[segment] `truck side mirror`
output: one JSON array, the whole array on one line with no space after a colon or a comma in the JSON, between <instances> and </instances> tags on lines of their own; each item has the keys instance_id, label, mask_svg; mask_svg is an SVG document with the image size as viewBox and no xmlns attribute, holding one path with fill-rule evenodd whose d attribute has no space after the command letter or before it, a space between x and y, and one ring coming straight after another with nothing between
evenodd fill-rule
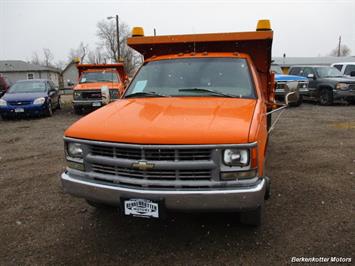
<instances>
[{"instance_id":1,"label":"truck side mirror","mask_svg":"<svg viewBox=\"0 0 355 266\"><path fill-rule=\"evenodd\" d=\"M351 71L350 74L351 77L355 77L355 71Z\"/></svg>"},{"instance_id":2,"label":"truck side mirror","mask_svg":"<svg viewBox=\"0 0 355 266\"><path fill-rule=\"evenodd\" d=\"M308 73L307 78L312 79L316 79L314 74L309 74Z\"/></svg>"}]
</instances>

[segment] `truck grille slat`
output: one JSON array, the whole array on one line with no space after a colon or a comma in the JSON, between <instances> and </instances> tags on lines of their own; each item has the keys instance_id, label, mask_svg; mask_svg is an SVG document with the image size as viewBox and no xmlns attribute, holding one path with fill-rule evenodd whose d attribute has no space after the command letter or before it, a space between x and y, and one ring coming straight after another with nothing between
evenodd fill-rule
<instances>
[{"instance_id":1,"label":"truck grille slat","mask_svg":"<svg viewBox=\"0 0 355 266\"><path fill-rule=\"evenodd\" d=\"M96 146L91 146L91 151L92 155L95 155L108 157L122 159L129 159L138 160L142 159L156 161L182 161L205 160L210 160L211 156L211 150L207 149L196 150L190 149L178 149L176 153L174 149L143 149L123 148L100 146L94 145Z\"/></svg>"}]
</instances>

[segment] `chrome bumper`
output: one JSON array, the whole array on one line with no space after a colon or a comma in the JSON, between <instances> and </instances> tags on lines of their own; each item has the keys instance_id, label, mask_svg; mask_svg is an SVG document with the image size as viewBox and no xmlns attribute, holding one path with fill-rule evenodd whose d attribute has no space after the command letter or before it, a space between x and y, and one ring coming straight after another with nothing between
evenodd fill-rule
<instances>
[{"instance_id":1,"label":"chrome bumper","mask_svg":"<svg viewBox=\"0 0 355 266\"><path fill-rule=\"evenodd\" d=\"M73 100L73 105L76 106L93 107L99 107L105 105L105 103L100 99L96 99L98 100ZM93 106L94 103L98 103L100 105L98 106Z\"/></svg>"},{"instance_id":2,"label":"chrome bumper","mask_svg":"<svg viewBox=\"0 0 355 266\"><path fill-rule=\"evenodd\" d=\"M65 172L61 175L61 182L65 192L75 196L112 205L119 206L121 198L141 198L155 200L163 200L164 204L167 209L176 210L214 211L234 211L250 209L254 209L261 205L264 200L266 189L266 179L259 179L253 186L233 188L202 190L144 190L121 187L116 185L109 185L101 184L95 181L89 180L85 180L81 178L73 178Z\"/></svg>"}]
</instances>

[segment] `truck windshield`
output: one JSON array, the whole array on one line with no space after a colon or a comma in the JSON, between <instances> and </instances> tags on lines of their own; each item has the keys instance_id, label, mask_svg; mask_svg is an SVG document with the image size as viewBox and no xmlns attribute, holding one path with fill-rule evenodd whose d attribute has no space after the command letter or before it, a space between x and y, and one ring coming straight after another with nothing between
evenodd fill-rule
<instances>
[{"instance_id":1,"label":"truck windshield","mask_svg":"<svg viewBox=\"0 0 355 266\"><path fill-rule=\"evenodd\" d=\"M46 86L44 82L28 81L24 82L18 82L13 85L9 90L8 93L25 93L42 92L46 92Z\"/></svg>"},{"instance_id":2,"label":"truck windshield","mask_svg":"<svg viewBox=\"0 0 355 266\"><path fill-rule=\"evenodd\" d=\"M316 67L315 69L319 77L341 77L342 75L340 71L336 68L334 67Z\"/></svg>"},{"instance_id":3,"label":"truck windshield","mask_svg":"<svg viewBox=\"0 0 355 266\"><path fill-rule=\"evenodd\" d=\"M102 71L98 72L84 72L82 75L79 83L84 83L103 82L115 82L115 83L119 82L119 80L117 74L111 71Z\"/></svg>"},{"instance_id":4,"label":"truck windshield","mask_svg":"<svg viewBox=\"0 0 355 266\"><path fill-rule=\"evenodd\" d=\"M178 97L185 96L196 97L194 96L223 97L255 98L255 93L249 70L248 65L245 59L235 58L185 58L181 59L174 59L149 62L142 67L130 85L126 92L125 97L152 97L173 96Z\"/></svg>"},{"instance_id":5,"label":"truck windshield","mask_svg":"<svg viewBox=\"0 0 355 266\"><path fill-rule=\"evenodd\" d=\"M275 73L276 74L283 74L281 67L278 65L271 65L271 71Z\"/></svg>"}]
</instances>

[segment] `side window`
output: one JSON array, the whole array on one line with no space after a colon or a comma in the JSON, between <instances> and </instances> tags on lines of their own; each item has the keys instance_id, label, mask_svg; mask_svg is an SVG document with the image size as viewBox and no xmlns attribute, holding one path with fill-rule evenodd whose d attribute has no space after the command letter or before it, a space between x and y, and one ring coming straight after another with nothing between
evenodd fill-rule
<instances>
[{"instance_id":1,"label":"side window","mask_svg":"<svg viewBox=\"0 0 355 266\"><path fill-rule=\"evenodd\" d=\"M301 75L305 77L308 77L309 74L313 74L314 76L314 72L313 69L309 67L305 67L303 70L303 71Z\"/></svg>"},{"instance_id":2,"label":"side window","mask_svg":"<svg viewBox=\"0 0 355 266\"><path fill-rule=\"evenodd\" d=\"M34 73L27 73L27 79L29 80L34 79Z\"/></svg>"},{"instance_id":3,"label":"side window","mask_svg":"<svg viewBox=\"0 0 355 266\"><path fill-rule=\"evenodd\" d=\"M299 67L295 67L291 68L291 69L289 73L291 75L300 75L300 72L301 68Z\"/></svg>"},{"instance_id":4,"label":"side window","mask_svg":"<svg viewBox=\"0 0 355 266\"><path fill-rule=\"evenodd\" d=\"M340 72L342 69L343 65L339 64L333 66L338 69Z\"/></svg>"},{"instance_id":5,"label":"side window","mask_svg":"<svg viewBox=\"0 0 355 266\"><path fill-rule=\"evenodd\" d=\"M344 72L344 75L350 75L351 72L355 71L355 65L347 65Z\"/></svg>"}]
</instances>

